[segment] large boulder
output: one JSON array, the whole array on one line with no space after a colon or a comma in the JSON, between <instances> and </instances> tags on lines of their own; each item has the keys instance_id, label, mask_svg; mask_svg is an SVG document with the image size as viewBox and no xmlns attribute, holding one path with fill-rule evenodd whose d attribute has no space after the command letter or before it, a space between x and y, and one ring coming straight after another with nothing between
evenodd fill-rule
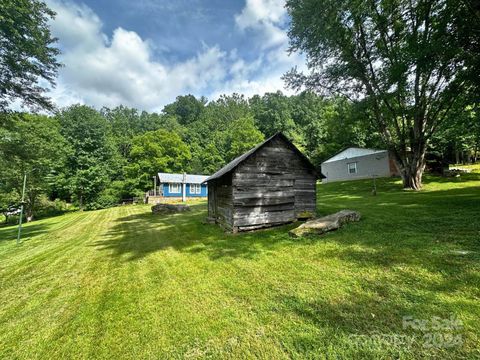
<instances>
[{"instance_id":1,"label":"large boulder","mask_svg":"<svg viewBox=\"0 0 480 360\"><path fill-rule=\"evenodd\" d=\"M322 234L326 232L334 230L339 228L346 223L350 222L359 221L361 217L360 213L352 210L343 210L336 213L323 217L316 219L310 220L304 223L298 227L292 230L288 233L293 237L298 237L313 234Z\"/></svg>"},{"instance_id":2,"label":"large boulder","mask_svg":"<svg viewBox=\"0 0 480 360\"><path fill-rule=\"evenodd\" d=\"M190 211L190 207L188 205L180 204L157 204L151 207L151 209L153 214L169 214Z\"/></svg>"}]
</instances>

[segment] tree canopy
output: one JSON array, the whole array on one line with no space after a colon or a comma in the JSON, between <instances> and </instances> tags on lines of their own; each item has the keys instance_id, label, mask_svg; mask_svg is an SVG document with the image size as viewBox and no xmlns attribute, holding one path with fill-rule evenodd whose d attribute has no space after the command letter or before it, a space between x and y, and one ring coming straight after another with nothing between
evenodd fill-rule
<instances>
[{"instance_id":1,"label":"tree canopy","mask_svg":"<svg viewBox=\"0 0 480 360\"><path fill-rule=\"evenodd\" d=\"M130 164L126 166L127 177L138 184L137 188L144 190L152 189L152 177L159 172L183 172L187 170L191 159L190 151L188 147L177 134L168 131L164 129L160 129L155 131L147 132L141 135L136 136L132 141L132 147L129 156Z\"/></svg>"},{"instance_id":2,"label":"tree canopy","mask_svg":"<svg viewBox=\"0 0 480 360\"><path fill-rule=\"evenodd\" d=\"M289 32L291 51L300 51L306 54L309 73L305 74L293 70L286 75L287 82L295 88L305 87L325 93L338 93L365 104L366 113L381 135L385 144L394 155L401 172L405 187L419 189L425 164L425 153L435 131L458 100L466 83L464 74L466 58L464 49L457 36L464 21L460 16L466 12L466 2L456 2L445 0L418 0L409 2L398 0L365 1L349 0L340 1L288 0L286 5L292 20Z\"/></svg>"},{"instance_id":3,"label":"tree canopy","mask_svg":"<svg viewBox=\"0 0 480 360\"><path fill-rule=\"evenodd\" d=\"M107 184L110 178L116 171L115 153L110 134L110 127L105 118L97 111L85 105L75 105L63 110L57 116L61 126L61 133L70 147L66 149L67 154L66 165L58 178L57 187L61 188L83 207L85 203L91 202Z\"/></svg>"},{"instance_id":4,"label":"tree canopy","mask_svg":"<svg viewBox=\"0 0 480 360\"><path fill-rule=\"evenodd\" d=\"M44 2L37 0L0 0L0 104L0 111L5 111L14 101L18 100L28 107L35 109L53 109L53 103L44 95L47 89L41 85L40 79L53 86L55 85L55 78L60 65L56 58L59 53L58 49L54 46L57 39L52 37L48 22L54 17L55 13L47 7Z\"/></svg>"},{"instance_id":5,"label":"tree canopy","mask_svg":"<svg viewBox=\"0 0 480 360\"><path fill-rule=\"evenodd\" d=\"M23 176L27 174L26 193L26 213L27 219L33 218L38 198L43 193L53 191L52 177L64 166L67 145L65 140L60 134L58 121L54 118L41 115L17 114L3 127L0 139L0 153L2 157L0 169L0 194L3 194L3 209L8 208L9 205L19 205L23 182Z\"/></svg>"}]
</instances>

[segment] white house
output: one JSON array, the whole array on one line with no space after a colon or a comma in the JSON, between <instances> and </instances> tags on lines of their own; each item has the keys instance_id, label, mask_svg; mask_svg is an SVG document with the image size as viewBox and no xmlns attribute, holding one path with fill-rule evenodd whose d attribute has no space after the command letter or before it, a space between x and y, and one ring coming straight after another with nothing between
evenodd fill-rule
<instances>
[{"instance_id":1,"label":"white house","mask_svg":"<svg viewBox=\"0 0 480 360\"><path fill-rule=\"evenodd\" d=\"M354 147L350 147L338 153L321 164L321 171L325 178L321 180L323 183L328 182L361 179L376 177L386 177L398 175L398 171L387 150L370 149Z\"/></svg>"}]
</instances>

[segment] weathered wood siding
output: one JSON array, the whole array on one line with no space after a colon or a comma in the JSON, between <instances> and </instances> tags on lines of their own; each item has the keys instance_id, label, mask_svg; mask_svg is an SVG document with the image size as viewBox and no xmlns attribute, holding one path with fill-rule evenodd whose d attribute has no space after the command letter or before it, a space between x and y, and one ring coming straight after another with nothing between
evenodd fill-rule
<instances>
[{"instance_id":1,"label":"weathered wood siding","mask_svg":"<svg viewBox=\"0 0 480 360\"><path fill-rule=\"evenodd\" d=\"M232 180L233 212L233 229L246 230L286 223L296 220L303 212L307 211L314 214L316 202L316 176L300 156L284 141L280 139L274 139L241 164L233 171Z\"/></svg>"},{"instance_id":2,"label":"weathered wood siding","mask_svg":"<svg viewBox=\"0 0 480 360\"><path fill-rule=\"evenodd\" d=\"M232 230L233 222L233 210L232 187L232 179L231 174L227 174L227 175L213 181L208 184L209 209L208 209L210 218L215 219L215 222L221 225L227 229Z\"/></svg>"}]
</instances>

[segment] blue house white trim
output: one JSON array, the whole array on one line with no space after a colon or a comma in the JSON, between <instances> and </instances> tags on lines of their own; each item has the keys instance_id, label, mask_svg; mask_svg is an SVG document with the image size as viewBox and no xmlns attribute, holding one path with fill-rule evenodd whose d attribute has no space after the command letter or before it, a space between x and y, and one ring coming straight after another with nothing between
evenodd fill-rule
<instances>
[{"instance_id":1,"label":"blue house white trim","mask_svg":"<svg viewBox=\"0 0 480 360\"><path fill-rule=\"evenodd\" d=\"M158 173L157 177L159 185L157 191L158 196L167 197L183 197L185 191L185 198L193 198L208 197L207 185L203 182L209 177L204 175L182 174Z\"/></svg>"}]
</instances>

